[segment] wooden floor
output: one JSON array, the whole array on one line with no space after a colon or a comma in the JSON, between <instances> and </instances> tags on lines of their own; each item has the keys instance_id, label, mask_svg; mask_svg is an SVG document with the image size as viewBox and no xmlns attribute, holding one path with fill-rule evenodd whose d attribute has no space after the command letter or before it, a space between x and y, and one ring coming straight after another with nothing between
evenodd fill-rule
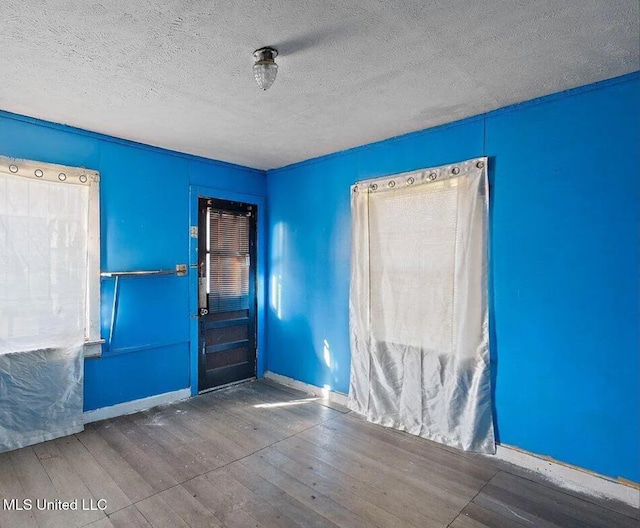
<instances>
[{"instance_id":1,"label":"wooden floor","mask_svg":"<svg viewBox=\"0 0 640 528\"><path fill-rule=\"evenodd\" d=\"M0 505L1 528L89 526L93 528L179 527L417 527L470 528L487 527L638 527L639 512L629 506L581 497L544 484L510 466L500 466L484 457L463 453L409 435L364 422L358 416L332 404L332 409L308 395L264 381L240 385L146 412L88 425L82 433L0 455L0 499L33 499L32 511L10 511ZM106 510L66 511L36 510L36 499L78 501L78 507L95 507L99 499L106 499Z\"/></svg>"}]
</instances>

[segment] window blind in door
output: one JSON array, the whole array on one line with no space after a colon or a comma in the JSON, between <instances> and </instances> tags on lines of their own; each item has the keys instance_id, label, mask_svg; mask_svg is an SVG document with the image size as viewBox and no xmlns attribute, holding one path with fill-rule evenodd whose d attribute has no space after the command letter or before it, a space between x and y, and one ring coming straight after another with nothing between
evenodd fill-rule
<instances>
[{"instance_id":1,"label":"window blind in door","mask_svg":"<svg viewBox=\"0 0 640 528\"><path fill-rule=\"evenodd\" d=\"M236 214L225 211L210 209L208 215L208 238L207 267L209 307L210 313L247 310L249 306L249 274L250 264L249 241L249 218L241 214Z\"/></svg>"}]
</instances>

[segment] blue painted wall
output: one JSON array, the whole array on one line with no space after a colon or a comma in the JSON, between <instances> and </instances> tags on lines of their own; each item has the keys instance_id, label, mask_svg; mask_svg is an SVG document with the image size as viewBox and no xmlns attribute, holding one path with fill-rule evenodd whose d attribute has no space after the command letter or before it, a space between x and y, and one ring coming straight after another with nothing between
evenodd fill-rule
<instances>
[{"instance_id":1,"label":"blue painted wall","mask_svg":"<svg viewBox=\"0 0 640 528\"><path fill-rule=\"evenodd\" d=\"M480 155L490 156L491 208L491 276L492 348L497 431L501 442L612 476L639 481L639 306L639 144L640 84L637 73L459 122L268 172L269 228L268 370L347 393L349 380L348 298L350 257L349 188L356 180L453 162Z\"/></svg>"},{"instance_id":2,"label":"blue painted wall","mask_svg":"<svg viewBox=\"0 0 640 528\"><path fill-rule=\"evenodd\" d=\"M234 192L250 199L263 200L266 195L266 181L264 172L159 149L11 114L0 112L0 155L96 169L101 175L101 267L103 271L171 269L180 263L190 264L190 187L203 186L218 195ZM103 347L103 358L85 360L85 411L188 387L191 383L191 347L189 294L190 284L196 280L195 273L185 277L169 276L121 279L118 311L111 345ZM102 281L102 336L109 336L113 279Z\"/></svg>"}]
</instances>

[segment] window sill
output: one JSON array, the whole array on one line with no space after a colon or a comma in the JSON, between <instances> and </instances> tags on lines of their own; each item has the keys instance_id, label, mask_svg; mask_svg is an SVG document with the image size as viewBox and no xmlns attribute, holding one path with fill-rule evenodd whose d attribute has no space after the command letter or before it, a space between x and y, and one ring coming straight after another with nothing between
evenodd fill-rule
<instances>
[{"instance_id":1,"label":"window sill","mask_svg":"<svg viewBox=\"0 0 640 528\"><path fill-rule=\"evenodd\" d=\"M84 358L89 359L100 358L102 355L102 346L106 341L103 339L97 339L99 340L86 341L84 347Z\"/></svg>"}]
</instances>

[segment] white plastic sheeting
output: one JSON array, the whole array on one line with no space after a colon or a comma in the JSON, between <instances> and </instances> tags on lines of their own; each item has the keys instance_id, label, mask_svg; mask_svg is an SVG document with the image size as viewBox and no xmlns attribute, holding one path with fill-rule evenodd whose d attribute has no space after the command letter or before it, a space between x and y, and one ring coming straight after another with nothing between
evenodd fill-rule
<instances>
[{"instance_id":1,"label":"white plastic sheeting","mask_svg":"<svg viewBox=\"0 0 640 528\"><path fill-rule=\"evenodd\" d=\"M0 452L83 430L83 348L85 343L87 283L88 239L90 179L84 174L77 178L57 170L25 169L17 159L15 164L0 167Z\"/></svg>"},{"instance_id":2,"label":"white plastic sheeting","mask_svg":"<svg viewBox=\"0 0 640 528\"><path fill-rule=\"evenodd\" d=\"M69 345L0 355L0 452L22 447L78 432L83 430L83 345L75 346Z\"/></svg>"},{"instance_id":3,"label":"white plastic sheeting","mask_svg":"<svg viewBox=\"0 0 640 528\"><path fill-rule=\"evenodd\" d=\"M352 269L350 299L350 322L352 359L349 398L349 407L374 422L465 450L495 453L489 364L487 290L487 217L488 205L487 158L478 158L461 163L361 182L352 187Z\"/></svg>"}]
</instances>

